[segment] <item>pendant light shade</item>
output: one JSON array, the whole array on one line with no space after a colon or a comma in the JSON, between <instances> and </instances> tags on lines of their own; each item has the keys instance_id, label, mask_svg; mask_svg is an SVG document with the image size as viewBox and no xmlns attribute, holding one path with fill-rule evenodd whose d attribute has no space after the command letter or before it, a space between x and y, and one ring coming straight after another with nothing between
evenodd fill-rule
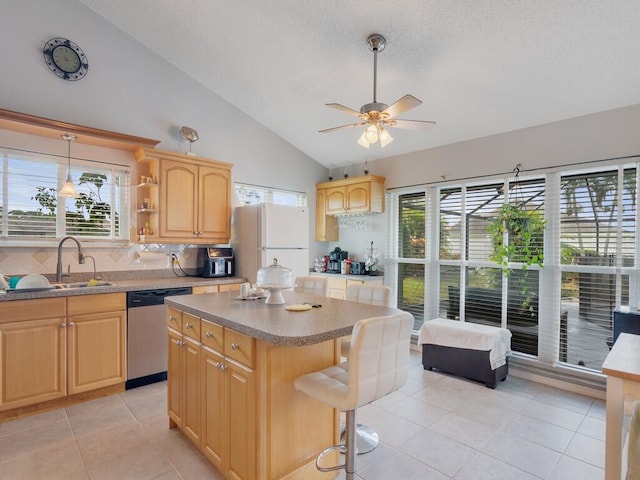
<instances>
[{"instance_id":1,"label":"pendant light shade","mask_svg":"<svg viewBox=\"0 0 640 480\"><path fill-rule=\"evenodd\" d=\"M60 135L68 144L68 163L66 180L63 186L58 193L58 197L69 198L77 198L79 195L77 190L73 182L71 173L70 156L70 143L78 138L74 135L64 133Z\"/></svg>"}]
</instances>

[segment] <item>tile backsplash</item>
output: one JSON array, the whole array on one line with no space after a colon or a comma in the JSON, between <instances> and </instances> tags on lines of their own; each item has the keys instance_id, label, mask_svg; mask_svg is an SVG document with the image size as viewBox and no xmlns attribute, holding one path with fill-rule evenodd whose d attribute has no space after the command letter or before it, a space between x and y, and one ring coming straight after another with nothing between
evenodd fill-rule
<instances>
[{"instance_id":1,"label":"tile backsplash","mask_svg":"<svg viewBox=\"0 0 640 480\"><path fill-rule=\"evenodd\" d=\"M196 269L197 248L188 248L184 245L145 245L133 244L129 247L113 248L107 248L93 247L89 244L83 244L83 254L95 257L96 272L100 273L120 271L151 270L166 269L170 271L172 267L171 253L175 253L182 268L187 269ZM20 276L31 273L48 274L55 275L57 260L57 247L5 247L0 249L0 274L11 276L15 275ZM72 242L66 242L62 250L62 258L63 272L66 273L69 265L71 274L82 273L93 273L93 262L88 258L83 265L78 263L76 245Z\"/></svg>"}]
</instances>

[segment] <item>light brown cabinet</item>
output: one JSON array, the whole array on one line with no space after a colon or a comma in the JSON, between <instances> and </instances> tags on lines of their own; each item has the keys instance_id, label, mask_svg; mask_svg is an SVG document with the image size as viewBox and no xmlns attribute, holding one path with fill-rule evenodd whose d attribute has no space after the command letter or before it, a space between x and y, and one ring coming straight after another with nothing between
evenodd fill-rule
<instances>
[{"instance_id":1,"label":"light brown cabinet","mask_svg":"<svg viewBox=\"0 0 640 480\"><path fill-rule=\"evenodd\" d=\"M252 365L243 364L232 357L241 358L252 364L255 341L248 337L210 322L203 321L204 335L210 334L209 340L203 348L203 421L202 452L227 479L242 480L255 479L257 475L256 466L256 382ZM223 346L221 350L215 347Z\"/></svg>"},{"instance_id":2,"label":"light brown cabinet","mask_svg":"<svg viewBox=\"0 0 640 480\"><path fill-rule=\"evenodd\" d=\"M369 175L356 177L317 184L316 189L325 190L325 213L328 215L337 215L361 213L382 213L384 210L384 177Z\"/></svg>"},{"instance_id":3,"label":"light brown cabinet","mask_svg":"<svg viewBox=\"0 0 640 480\"><path fill-rule=\"evenodd\" d=\"M192 287L192 294L213 293L219 292L234 291L239 291L241 283L228 283L224 284L214 285L196 286Z\"/></svg>"},{"instance_id":4,"label":"light brown cabinet","mask_svg":"<svg viewBox=\"0 0 640 480\"><path fill-rule=\"evenodd\" d=\"M356 177L316 184L316 241L338 241L339 233L336 216L355 214L380 213L384 212L384 177L367 175Z\"/></svg>"},{"instance_id":5,"label":"light brown cabinet","mask_svg":"<svg viewBox=\"0 0 640 480\"><path fill-rule=\"evenodd\" d=\"M205 455L226 478L237 480L256 479L256 389L253 368L255 352L255 340L210 322L204 321L185 312L168 308L169 359L168 364L168 412L172 426L177 426Z\"/></svg>"},{"instance_id":6,"label":"light brown cabinet","mask_svg":"<svg viewBox=\"0 0 640 480\"><path fill-rule=\"evenodd\" d=\"M327 189L323 188L318 188L316 191L316 241L338 241L339 234L336 216L329 216L326 211L326 203Z\"/></svg>"},{"instance_id":7,"label":"light brown cabinet","mask_svg":"<svg viewBox=\"0 0 640 480\"><path fill-rule=\"evenodd\" d=\"M125 316L125 295L117 293L98 295L0 302L0 373L3 380L0 384L0 412L29 406L124 383L126 371Z\"/></svg>"},{"instance_id":8,"label":"light brown cabinet","mask_svg":"<svg viewBox=\"0 0 640 480\"><path fill-rule=\"evenodd\" d=\"M126 296L122 293L67 297L68 387L68 395L90 391L124 382L126 377Z\"/></svg>"},{"instance_id":9,"label":"light brown cabinet","mask_svg":"<svg viewBox=\"0 0 640 480\"><path fill-rule=\"evenodd\" d=\"M66 318L65 299L57 299L29 300L5 302L0 303L0 378L0 410L7 410L66 397Z\"/></svg>"},{"instance_id":10,"label":"light brown cabinet","mask_svg":"<svg viewBox=\"0 0 640 480\"><path fill-rule=\"evenodd\" d=\"M231 235L231 164L217 161L196 158L186 155L147 148L142 148L135 152L140 180L151 178L151 185L144 182L138 185L137 194L145 196L137 199L138 209L138 220L137 233L141 241L161 241L165 243L228 243Z\"/></svg>"},{"instance_id":11,"label":"light brown cabinet","mask_svg":"<svg viewBox=\"0 0 640 480\"><path fill-rule=\"evenodd\" d=\"M329 287L328 296L330 297L344 300L346 297L347 286L355 284L360 285L367 283L368 284L373 284L384 285L384 277L382 276L377 277L367 276L362 276L361 278L330 275L326 275L328 283L328 289ZM322 275L320 274L312 273L311 275Z\"/></svg>"},{"instance_id":12,"label":"light brown cabinet","mask_svg":"<svg viewBox=\"0 0 640 480\"><path fill-rule=\"evenodd\" d=\"M200 446L201 418L201 366L200 319L190 314L169 308L167 313L168 333L168 411L171 425L178 426L183 432L195 445Z\"/></svg>"}]
</instances>

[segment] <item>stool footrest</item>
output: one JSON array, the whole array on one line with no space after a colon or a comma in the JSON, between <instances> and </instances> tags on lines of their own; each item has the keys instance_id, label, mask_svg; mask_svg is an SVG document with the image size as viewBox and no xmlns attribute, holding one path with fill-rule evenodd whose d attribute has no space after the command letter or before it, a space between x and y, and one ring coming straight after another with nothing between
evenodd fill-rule
<instances>
[{"instance_id":1,"label":"stool footrest","mask_svg":"<svg viewBox=\"0 0 640 480\"><path fill-rule=\"evenodd\" d=\"M333 452L336 450L340 450L341 453L346 455L347 450L345 445L339 444L340 445L335 445L327 448L320 453L316 458L316 466L319 471L324 472L329 472L338 470L346 468L346 463L333 466L329 467L322 467L319 463L323 456Z\"/></svg>"}]
</instances>

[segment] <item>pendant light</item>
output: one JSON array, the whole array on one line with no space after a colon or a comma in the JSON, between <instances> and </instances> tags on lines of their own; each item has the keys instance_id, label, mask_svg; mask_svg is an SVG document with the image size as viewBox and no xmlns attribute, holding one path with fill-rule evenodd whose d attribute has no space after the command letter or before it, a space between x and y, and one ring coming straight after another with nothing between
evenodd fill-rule
<instances>
[{"instance_id":1,"label":"pendant light","mask_svg":"<svg viewBox=\"0 0 640 480\"><path fill-rule=\"evenodd\" d=\"M71 198L77 198L79 195L77 190L73 182L71 173L70 154L70 143L76 140L77 136L65 133L61 134L61 136L68 144L68 163L66 180L62 188L58 193L58 197Z\"/></svg>"}]
</instances>

